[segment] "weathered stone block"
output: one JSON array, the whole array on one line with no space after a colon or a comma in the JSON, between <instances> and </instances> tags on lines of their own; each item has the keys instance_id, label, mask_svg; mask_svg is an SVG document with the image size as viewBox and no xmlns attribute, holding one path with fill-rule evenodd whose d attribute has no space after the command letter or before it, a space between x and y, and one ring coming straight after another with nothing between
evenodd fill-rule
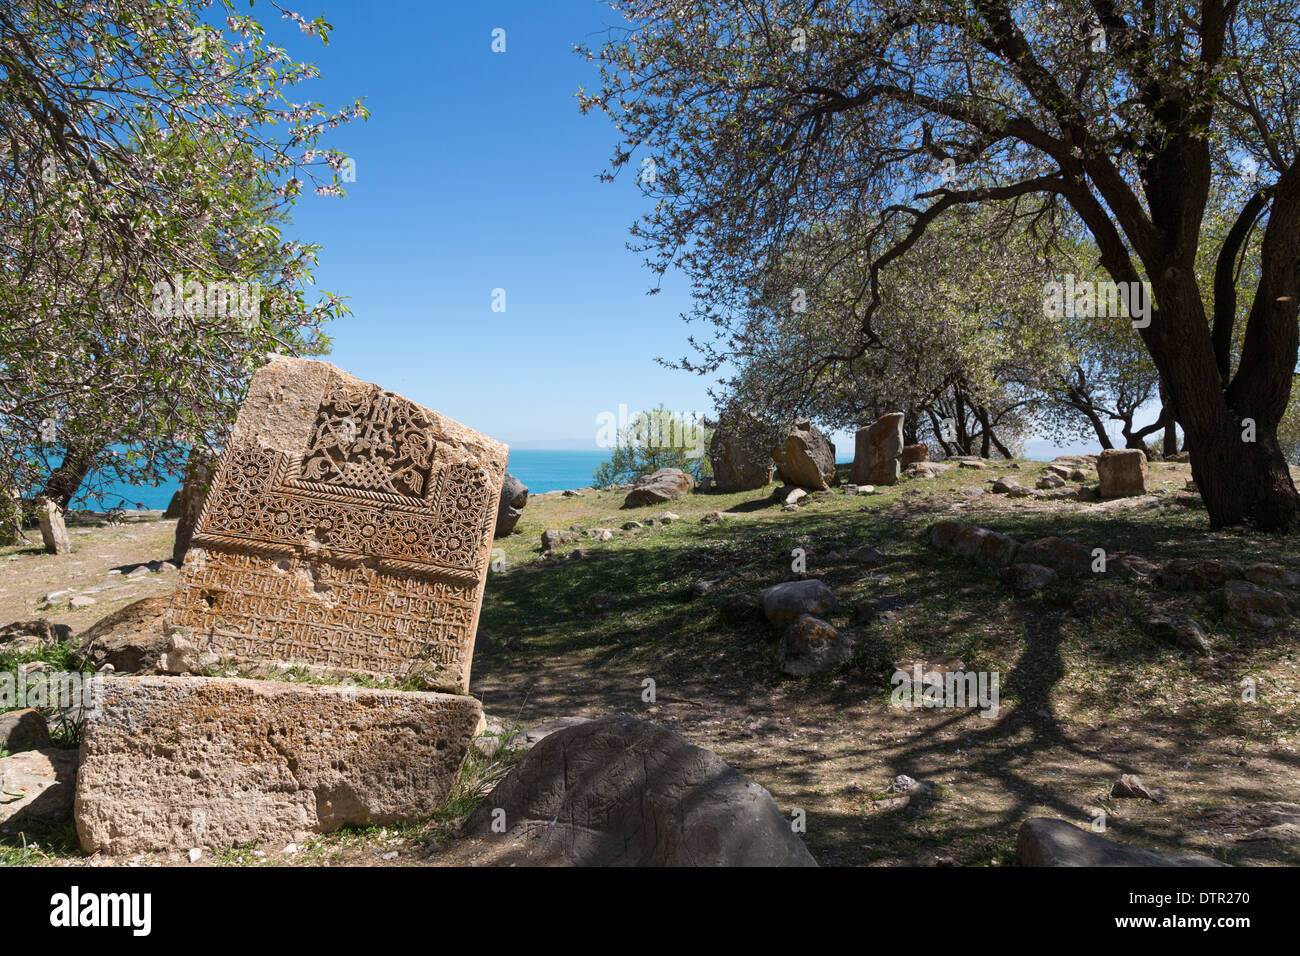
<instances>
[{"instance_id":1,"label":"weathered stone block","mask_svg":"<svg viewBox=\"0 0 1300 956\"><path fill-rule=\"evenodd\" d=\"M479 701L468 696L252 680L190 677L131 677L107 681L99 714L87 723L81 746L75 805L76 825L83 850L113 854L235 845L255 841L282 845L347 825L389 824L430 816L449 791L482 717Z\"/></svg>"},{"instance_id":2,"label":"weathered stone block","mask_svg":"<svg viewBox=\"0 0 1300 956\"><path fill-rule=\"evenodd\" d=\"M1097 468L1100 481L1100 493L1103 498L1119 497L1145 494L1147 490L1146 483L1147 474L1146 455L1139 449L1106 449L1097 459Z\"/></svg>"},{"instance_id":3,"label":"weathered stone block","mask_svg":"<svg viewBox=\"0 0 1300 956\"><path fill-rule=\"evenodd\" d=\"M904 449L903 427L905 416L901 411L884 415L871 424L859 429L855 436L855 455L851 473L851 480L858 484L893 485L897 482L902 467L899 458Z\"/></svg>"},{"instance_id":4,"label":"weathered stone block","mask_svg":"<svg viewBox=\"0 0 1300 956\"><path fill-rule=\"evenodd\" d=\"M308 666L341 676L352 673L423 680L424 686L458 693L468 687L473 645L508 448L443 416L322 362L276 357L254 377L206 499L165 624L194 645L235 666Z\"/></svg>"}]
</instances>

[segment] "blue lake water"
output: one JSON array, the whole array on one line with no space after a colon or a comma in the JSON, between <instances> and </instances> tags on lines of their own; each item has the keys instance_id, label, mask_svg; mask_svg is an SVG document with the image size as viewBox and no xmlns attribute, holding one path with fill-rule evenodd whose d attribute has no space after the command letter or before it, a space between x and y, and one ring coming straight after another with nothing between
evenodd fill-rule
<instances>
[{"instance_id":1,"label":"blue lake water","mask_svg":"<svg viewBox=\"0 0 1300 956\"><path fill-rule=\"evenodd\" d=\"M590 486L594 470L610 457L607 451L595 450L543 450L512 448L509 457L508 472L521 480L534 493ZM111 507L165 509L174 493L179 487L179 479L174 479L156 487L108 484L102 498L79 502L73 506L100 509ZM1077 452L1072 449L1063 450L1044 442L1030 442L1026 452L1030 459L1048 460L1056 454ZM851 464L851 457L840 459L839 464ZM1082 450L1097 450L1080 445Z\"/></svg>"},{"instance_id":2,"label":"blue lake water","mask_svg":"<svg viewBox=\"0 0 1300 956\"><path fill-rule=\"evenodd\" d=\"M590 486L594 470L610 456L606 451L538 450L511 448L509 456L508 471L526 485L532 493ZM165 509L180 483L177 478L155 487L111 483L105 486L103 498L93 498L73 506L102 509L111 507Z\"/></svg>"}]
</instances>

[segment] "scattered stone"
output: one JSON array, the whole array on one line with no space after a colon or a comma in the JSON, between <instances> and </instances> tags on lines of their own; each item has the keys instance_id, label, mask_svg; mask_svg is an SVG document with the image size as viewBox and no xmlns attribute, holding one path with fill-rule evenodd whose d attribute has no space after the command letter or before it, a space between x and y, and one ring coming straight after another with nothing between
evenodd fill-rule
<instances>
[{"instance_id":1,"label":"scattered stone","mask_svg":"<svg viewBox=\"0 0 1300 956\"><path fill-rule=\"evenodd\" d=\"M188 859L191 864L197 863L203 856L204 852L202 848L195 847L188 850Z\"/></svg>"},{"instance_id":2,"label":"scattered stone","mask_svg":"<svg viewBox=\"0 0 1300 956\"><path fill-rule=\"evenodd\" d=\"M872 495L876 493L876 489L874 485L868 484L858 485L855 493L858 495Z\"/></svg>"},{"instance_id":3,"label":"scattered stone","mask_svg":"<svg viewBox=\"0 0 1300 956\"><path fill-rule=\"evenodd\" d=\"M803 614L787 627L782 637L779 662L782 671L788 675L801 676L822 672L845 662L852 656L853 640L847 635L843 635L827 622L809 614Z\"/></svg>"},{"instance_id":4,"label":"scattered stone","mask_svg":"<svg viewBox=\"0 0 1300 956\"><path fill-rule=\"evenodd\" d=\"M784 631L802 615L818 616L834 612L838 607L838 601L831 589L818 578L780 583L762 590L758 595L767 619L780 631Z\"/></svg>"},{"instance_id":5,"label":"scattered stone","mask_svg":"<svg viewBox=\"0 0 1300 956\"><path fill-rule=\"evenodd\" d=\"M0 713L0 751L15 752L34 749L42 749L51 746L47 720L41 712L33 708L26 708Z\"/></svg>"},{"instance_id":6,"label":"scattered stone","mask_svg":"<svg viewBox=\"0 0 1300 956\"><path fill-rule=\"evenodd\" d=\"M1282 593L1245 581L1233 580L1226 582L1216 599L1222 605L1229 622L1252 629L1265 630L1277 628L1292 615L1286 598Z\"/></svg>"},{"instance_id":7,"label":"scattered stone","mask_svg":"<svg viewBox=\"0 0 1300 956\"><path fill-rule=\"evenodd\" d=\"M955 537L965 526L956 521L944 520L932 524L927 531L928 538L932 546L946 551L951 545Z\"/></svg>"},{"instance_id":8,"label":"scattered stone","mask_svg":"<svg viewBox=\"0 0 1300 956\"><path fill-rule=\"evenodd\" d=\"M908 465L902 472L904 476L914 479L927 479L937 477L945 473L951 466L945 463L924 461Z\"/></svg>"},{"instance_id":9,"label":"scattered stone","mask_svg":"<svg viewBox=\"0 0 1300 956\"><path fill-rule=\"evenodd\" d=\"M1237 562L1228 560L1208 559L1175 559L1167 562L1160 574L1160 582L1164 588L1179 590L1209 590L1222 587L1227 581L1242 578L1244 568Z\"/></svg>"},{"instance_id":10,"label":"scattered stone","mask_svg":"<svg viewBox=\"0 0 1300 956\"><path fill-rule=\"evenodd\" d=\"M435 811L451 788L482 716L479 701L469 696L313 684L193 677L124 677L108 682L101 712L85 725L76 798L77 829L84 852L126 853L220 847L255 841L300 841L298 834L330 832L346 825L380 825L426 818Z\"/></svg>"},{"instance_id":11,"label":"scattered stone","mask_svg":"<svg viewBox=\"0 0 1300 956\"><path fill-rule=\"evenodd\" d=\"M679 497L691 490L694 485L694 480L688 473L676 468L662 468L639 479L625 498L623 508L633 508L661 504Z\"/></svg>"},{"instance_id":12,"label":"scattered stone","mask_svg":"<svg viewBox=\"0 0 1300 956\"><path fill-rule=\"evenodd\" d=\"M715 510L706 513L699 519L701 524L705 524L718 523L722 522L724 518L724 514L719 511Z\"/></svg>"},{"instance_id":13,"label":"scattered stone","mask_svg":"<svg viewBox=\"0 0 1300 956\"><path fill-rule=\"evenodd\" d=\"M69 606L73 609L82 609L88 607L93 606L98 602L94 598L81 594L72 597L69 602Z\"/></svg>"},{"instance_id":14,"label":"scattered stone","mask_svg":"<svg viewBox=\"0 0 1300 956\"><path fill-rule=\"evenodd\" d=\"M1024 594L1039 590L1057 578L1057 572L1051 568L1031 562L1018 562L1002 569L999 573L1001 580L1008 585L1017 593Z\"/></svg>"},{"instance_id":15,"label":"scattered stone","mask_svg":"<svg viewBox=\"0 0 1300 956\"><path fill-rule=\"evenodd\" d=\"M1205 628L1197 621L1187 614L1173 610L1159 609L1145 615L1140 621L1141 626L1155 637L1165 642L1197 654L1206 655L1210 654L1210 645Z\"/></svg>"},{"instance_id":16,"label":"scattered stone","mask_svg":"<svg viewBox=\"0 0 1300 956\"><path fill-rule=\"evenodd\" d=\"M547 737L556 732L590 722L587 718L576 716L566 716L548 720L520 731L509 738L506 745L509 749L530 749Z\"/></svg>"},{"instance_id":17,"label":"scattered stone","mask_svg":"<svg viewBox=\"0 0 1300 956\"><path fill-rule=\"evenodd\" d=\"M552 861L581 866L637 865L694 866L811 866L816 864L766 790L731 768L713 753L693 746L672 731L631 718L617 717L593 721L552 734L536 745L483 802L466 823L465 832L499 848L500 862L542 863ZM494 823L504 817L507 833L494 833Z\"/></svg>"},{"instance_id":18,"label":"scattered stone","mask_svg":"<svg viewBox=\"0 0 1300 956\"><path fill-rule=\"evenodd\" d=\"M992 486L992 491L995 493L1021 497L1029 495L1029 490L1023 486L1013 478L1008 476L1004 476L995 480Z\"/></svg>"},{"instance_id":19,"label":"scattered stone","mask_svg":"<svg viewBox=\"0 0 1300 956\"><path fill-rule=\"evenodd\" d=\"M1126 579L1135 581L1141 584L1151 584L1159 578L1162 570L1161 566L1136 555L1121 553L1108 557L1107 570L1117 573Z\"/></svg>"},{"instance_id":20,"label":"scattered stone","mask_svg":"<svg viewBox=\"0 0 1300 956\"><path fill-rule=\"evenodd\" d=\"M904 448L903 430L905 415L901 411L883 415L871 424L858 429L855 435L855 454L850 477L858 485L867 484L890 486L897 483L902 467L900 457Z\"/></svg>"},{"instance_id":21,"label":"scattered stone","mask_svg":"<svg viewBox=\"0 0 1300 956\"><path fill-rule=\"evenodd\" d=\"M1256 563L1245 568L1243 574L1246 580L1259 586L1274 588L1300 588L1300 574L1282 567L1265 563Z\"/></svg>"},{"instance_id":22,"label":"scattered stone","mask_svg":"<svg viewBox=\"0 0 1300 956\"><path fill-rule=\"evenodd\" d=\"M987 466L986 462L978 459L961 459L958 464L959 468L974 470L984 470Z\"/></svg>"},{"instance_id":23,"label":"scattered stone","mask_svg":"<svg viewBox=\"0 0 1300 956\"><path fill-rule=\"evenodd\" d=\"M1065 479L1059 475L1051 473L1045 473L1039 479L1036 484L1036 488L1043 490L1049 490L1063 487L1066 483Z\"/></svg>"},{"instance_id":24,"label":"scattered stone","mask_svg":"<svg viewBox=\"0 0 1300 956\"><path fill-rule=\"evenodd\" d=\"M1093 557L1090 550L1070 540L1054 536L1034 540L1022 545L1017 555L1018 561L1042 564L1064 574L1085 575L1091 573Z\"/></svg>"},{"instance_id":25,"label":"scattered stone","mask_svg":"<svg viewBox=\"0 0 1300 956\"><path fill-rule=\"evenodd\" d=\"M1017 848L1021 863L1026 866L1080 867L1103 866L1174 866L1218 867L1227 865L1200 854L1160 852L1120 844L1080 828L1064 820L1045 818L1031 818L1023 822L1018 833Z\"/></svg>"},{"instance_id":26,"label":"scattered stone","mask_svg":"<svg viewBox=\"0 0 1300 956\"><path fill-rule=\"evenodd\" d=\"M77 778L78 750L47 748L21 752L0 759L0 829L14 832L41 829L53 822L71 820Z\"/></svg>"},{"instance_id":27,"label":"scattered stone","mask_svg":"<svg viewBox=\"0 0 1300 956\"><path fill-rule=\"evenodd\" d=\"M1097 461L1097 469L1100 481L1100 493L1102 498L1111 498L1146 494L1147 465L1145 453L1138 449L1107 449L1101 453Z\"/></svg>"},{"instance_id":28,"label":"scattered stone","mask_svg":"<svg viewBox=\"0 0 1300 956\"><path fill-rule=\"evenodd\" d=\"M621 527L623 531L630 531L640 529L646 526L641 521L627 521Z\"/></svg>"},{"instance_id":29,"label":"scattered stone","mask_svg":"<svg viewBox=\"0 0 1300 956\"><path fill-rule=\"evenodd\" d=\"M0 647L7 653L23 653L43 649L55 644L68 642L71 638L72 630L69 625L54 623L44 618L38 618L33 620L12 622L0 627Z\"/></svg>"},{"instance_id":30,"label":"scattered stone","mask_svg":"<svg viewBox=\"0 0 1300 956\"><path fill-rule=\"evenodd\" d=\"M548 529L542 533L541 538L542 551L554 551L559 545L578 542L582 538L578 533L564 530Z\"/></svg>"},{"instance_id":31,"label":"scattered stone","mask_svg":"<svg viewBox=\"0 0 1300 956\"><path fill-rule=\"evenodd\" d=\"M507 473L504 477L499 502L493 538L504 538L513 532L522 515L528 501L529 491L518 479Z\"/></svg>"},{"instance_id":32,"label":"scattered stone","mask_svg":"<svg viewBox=\"0 0 1300 956\"><path fill-rule=\"evenodd\" d=\"M63 511L58 504L40 496L37 502L38 521L45 550L49 553L58 555L70 553L71 549L70 539L65 524Z\"/></svg>"},{"instance_id":33,"label":"scattered stone","mask_svg":"<svg viewBox=\"0 0 1300 956\"><path fill-rule=\"evenodd\" d=\"M835 482L835 449L833 443L807 419L799 419L795 423L774 455L777 476L788 484L817 490L829 488Z\"/></svg>"},{"instance_id":34,"label":"scattered stone","mask_svg":"<svg viewBox=\"0 0 1300 956\"><path fill-rule=\"evenodd\" d=\"M1125 798L1146 799L1155 802L1165 802L1166 796L1164 790L1151 790L1138 776L1131 774L1124 774L1113 785L1110 792L1111 798Z\"/></svg>"},{"instance_id":35,"label":"scattered stone","mask_svg":"<svg viewBox=\"0 0 1300 956\"><path fill-rule=\"evenodd\" d=\"M788 506L796 506L802 501L808 497L808 493L804 488L783 485L778 487L772 494L772 500L776 501Z\"/></svg>"},{"instance_id":36,"label":"scattered stone","mask_svg":"<svg viewBox=\"0 0 1300 956\"><path fill-rule=\"evenodd\" d=\"M595 528L586 530L585 535L590 539L596 541L605 541L610 540L614 537L614 533L612 529L604 528Z\"/></svg>"}]
</instances>

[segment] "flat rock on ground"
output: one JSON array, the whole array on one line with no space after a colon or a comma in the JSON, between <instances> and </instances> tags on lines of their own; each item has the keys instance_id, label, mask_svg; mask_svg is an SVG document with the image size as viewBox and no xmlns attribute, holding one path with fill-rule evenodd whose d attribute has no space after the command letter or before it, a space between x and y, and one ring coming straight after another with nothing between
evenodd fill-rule
<instances>
[{"instance_id":1,"label":"flat rock on ground","mask_svg":"<svg viewBox=\"0 0 1300 956\"><path fill-rule=\"evenodd\" d=\"M541 741L480 805L466 824L465 832L494 857L494 862L591 866L812 866L816 863L766 790L708 751L690 744L671 730L632 718L619 717L597 720L551 734ZM493 832L494 820L504 826L506 832Z\"/></svg>"},{"instance_id":2,"label":"flat rock on ground","mask_svg":"<svg viewBox=\"0 0 1300 956\"><path fill-rule=\"evenodd\" d=\"M1017 847L1022 864L1028 866L1075 867L1148 866L1159 867L1217 867L1227 865L1208 857L1197 854L1152 851L1118 843L1059 819L1030 818L1021 825L1018 836Z\"/></svg>"}]
</instances>

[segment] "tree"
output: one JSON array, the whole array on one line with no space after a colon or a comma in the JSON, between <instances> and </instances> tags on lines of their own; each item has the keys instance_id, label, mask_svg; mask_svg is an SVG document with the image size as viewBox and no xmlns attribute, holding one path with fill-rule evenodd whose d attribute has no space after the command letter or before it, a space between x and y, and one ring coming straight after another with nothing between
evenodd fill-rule
<instances>
[{"instance_id":1,"label":"tree","mask_svg":"<svg viewBox=\"0 0 1300 956\"><path fill-rule=\"evenodd\" d=\"M251 376L268 351L317 352L327 344L320 324L347 311L340 299L325 292L313 305L305 300L317 247L284 239L279 230L307 178L324 194L339 194L343 155L316 146L324 132L366 112L359 102L337 113L287 99L297 85L316 73L265 42L263 27L229 0L216 6L225 14L223 30L202 0L117 0L85 7L44 2L0 6L0 125L6 149L0 164L0 416L0 484L27 492L44 488L66 504L92 467L115 479L148 482L181 470L187 450L219 442ZM305 33L327 39L330 25L285 11Z\"/></svg>"},{"instance_id":2,"label":"tree","mask_svg":"<svg viewBox=\"0 0 1300 956\"><path fill-rule=\"evenodd\" d=\"M1150 323L1136 331L1154 361L1174 415L1187 436L1195 478L1215 527L1249 521L1276 530L1295 525L1300 507L1277 437L1296 366L1300 244L1300 165L1296 161L1296 109L1290 92L1300 79L1300 23L1279 0L1062 0L1011 5L1007 0L680 3L676 0L640 0L624 8L633 30L592 53L602 64L602 87L581 105L610 112L623 138L608 175L614 175L642 149L654 175L641 181L658 202L634 229L656 270L677 266L691 278L702 317L731 330L737 296L778 260L789 238L814 223L855 218L858 249L870 266L856 312L863 351L871 344L881 303L880 272L955 208L1028 197L1042 199L1049 215L1073 213L1099 250L1101 266L1116 284L1150 281L1155 300ZM1212 190L1235 199L1239 213L1217 250L1210 309L1198 281L1197 258ZM1256 222L1261 222L1259 281L1241 289L1235 263ZM1231 350L1241 292L1250 297L1236 371L1231 370Z\"/></svg>"},{"instance_id":3,"label":"tree","mask_svg":"<svg viewBox=\"0 0 1300 956\"><path fill-rule=\"evenodd\" d=\"M706 453L712 430L689 416L671 412L661 405L654 410L639 412L622 428L617 430L610 459L600 465L593 473L593 486L604 487L630 482L663 468L676 468L692 474L697 481L712 474Z\"/></svg>"}]
</instances>

